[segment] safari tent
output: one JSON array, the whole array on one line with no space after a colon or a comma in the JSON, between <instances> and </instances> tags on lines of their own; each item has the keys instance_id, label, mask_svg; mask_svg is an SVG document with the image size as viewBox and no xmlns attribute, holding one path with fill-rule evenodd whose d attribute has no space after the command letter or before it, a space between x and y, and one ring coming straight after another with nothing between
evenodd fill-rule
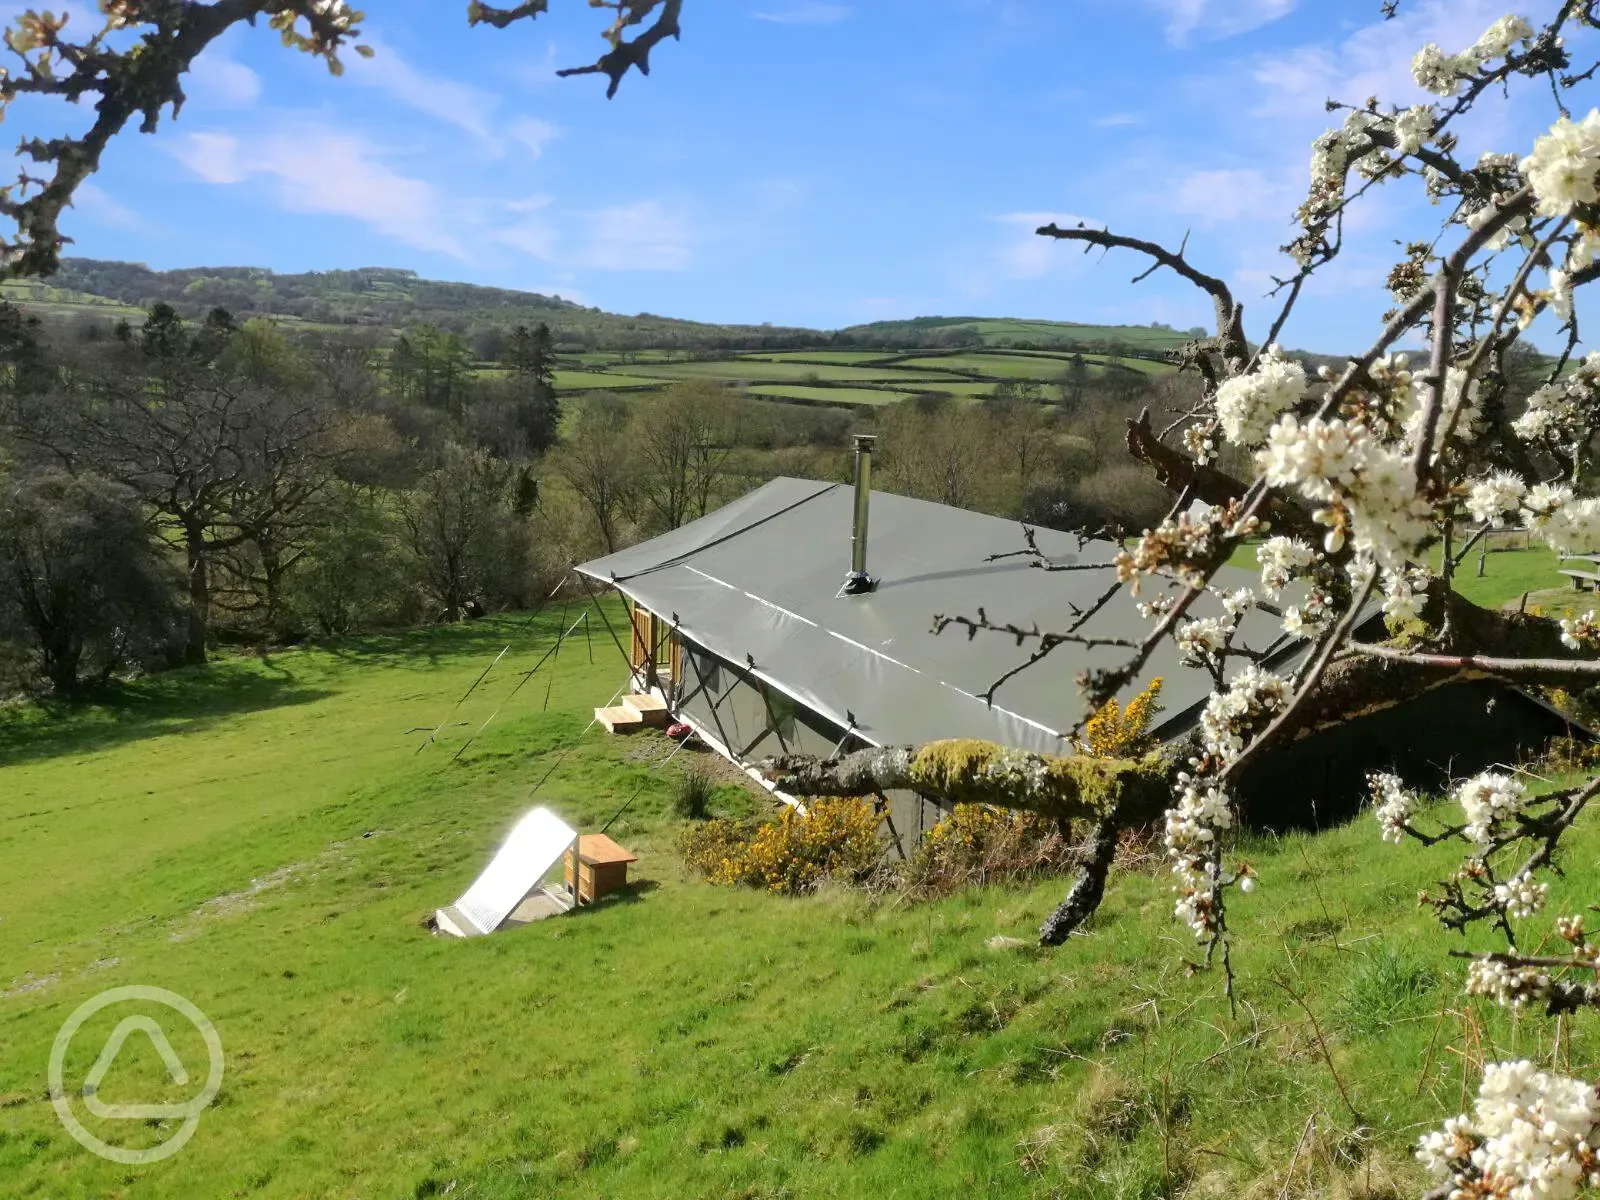
<instances>
[{"instance_id":1,"label":"safari tent","mask_svg":"<svg viewBox=\"0 0 1600 1200\"><path fill-rule=\"evenodd\" d=\"M691 524L578 567L583 577L618 590L628 600L631 688L658 695L715 750L748 770L766 756L792 752L816 754L953 737L980 738L1044 753L1070 753L1069 730L1081 712L1080 674L1127 661L1124 646L1149 629L1125 594L1103 600L1114 579L1116 544L1040 528L1034 534L1038 557L1028 553L1023 530L1014 522L870 489L870 441L858 449L858 486L781 477ZM1352 807L1366 770L1383 766L1438 767L1505 758L1561 730L1560 719L1519 692L1491 685L1441 706L1437 698L1357 721L1338 739L1292 747L1294 794L1310 803L1310 817ZM1158 675L1164 680L1155 736L1173 739L1192 729L1213 686L1208 673L1185 665L1169 640L1121 695L1124 702ZM1063 630L1109 645L1065 643L1021 671L1038 643L986 631L971 637L958 625L934 632L935 617L980 614L1024 629ZM1288 671L1308 647L1281 634L1275 616L1254 609L1244 617L1241 642L1267 652L1267 667ZM888 797L888 833L906 848L941 815L931 803L915 796ZM1257 582L1254 573L1227 566L1215 581L1222 590ZM1269 823L1306 823L1283 805L1249 806L1271 810ZM1207 595L1192 610L1195 616L1219 614L1221 602ZM1171 585L1146 583L1145 599ZM1259 772L1282 787L1278 771Z\"/></svg>"}]
</instances>

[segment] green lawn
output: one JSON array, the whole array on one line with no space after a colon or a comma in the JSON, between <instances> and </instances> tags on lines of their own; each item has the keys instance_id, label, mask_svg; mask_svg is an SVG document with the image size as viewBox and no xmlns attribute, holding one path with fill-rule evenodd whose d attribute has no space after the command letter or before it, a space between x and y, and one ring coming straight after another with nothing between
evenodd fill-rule
<instances>
[{"instance_id":1,"label":"green lawn","mask_svg":"<svg viewBox=\"0 0 1600 1200\"><path fill-rule=\"evenodd\" d=\"M507 703L511 683L549 646L560 619L553 611L527 629L512 619L221 662L125 688L112 703L75 709L0 709L0 1179L5 1197L925 1197L1384 1196L1418 1190L1407 1148L1420 1130L1461 1107L1462 1082L1482 1055L1546 1052L1548 1030L1463 1001L1457 965L1413 900L1451 862L1449 850L1381 847L1369 818L1348 829L1244 845L1264 884L1233 909L1239 1008L1231 1013L1216 972L1186 977L1187 934L1171 920L1168 876L1154 857L1118 875L1088 933L1055 952L987 946L996 933L1028 940L1065 885L981 889L928 905L834 891L804 901L714 888L684 875L675 858L662 739L580 733L617 683L619 654L602 628L566 647L550 677L539 676ZM105 988L141 982L183 993L215 1021L227 1056L222 1092L185 1150L157 1165L121 1168L90 1156L64 1134L43 1091L52 1038L72 1009ZM466 886L547 773L537 799L591 830L644 785L612 835L640 854L634 891L594 910L467 943L431 938L420 921ZM102 1090L109 1102L165 1100L153 1054L134 1050ZM1593 898L1600 841L1584 832L1551 899ZM433 747L413 753L420 741L507 641L515 646ZM1591 1022L1568 1022L1562 1048L1580 1073L1596 1060ZM75 1040L67 1079L81 1079L115 1015ZM104 1121L96 1131L137 1144L164 1131ZM496 724L456 762L464 736L504 703ZM749 792L723 788L719 807L750 809ZM174 1037L186 1062L199 1044Z\"/></svg>"}]
</instances>

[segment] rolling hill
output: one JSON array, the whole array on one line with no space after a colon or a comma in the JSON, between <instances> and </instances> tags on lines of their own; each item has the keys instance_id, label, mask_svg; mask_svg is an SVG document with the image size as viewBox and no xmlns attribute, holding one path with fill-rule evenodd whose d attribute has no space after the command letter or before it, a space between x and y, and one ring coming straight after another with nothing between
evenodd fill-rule
<instances>
[{"instance_id":1,"label":"rolling hill","mask_svg":"<svg viewBox=\"0 0 1600 1200\"><path fill-rule=\"evenodd\" d=\"M68 257L51 280L17 280L0 283L0 295L50 317L86 319L133 318L154 303L165 302L187 317L197 317L219 305L239 316L267 316L306 326L394 329L426 323L464 334L534 322L548 323L564 350L640 350L649 348L704 351L799 350L833 346L887 349L1080 349L1155 357L1186 340L1189 334L1161 326L1110 326L1039 320L961 316L878 322L831 331L757 324L711 324L642 313L631 316L611 313L540 293L423 279L411 270L381 267L284 274L257 267L196 267L156 272L143 264Z\"/></svg>"}]
</instances>

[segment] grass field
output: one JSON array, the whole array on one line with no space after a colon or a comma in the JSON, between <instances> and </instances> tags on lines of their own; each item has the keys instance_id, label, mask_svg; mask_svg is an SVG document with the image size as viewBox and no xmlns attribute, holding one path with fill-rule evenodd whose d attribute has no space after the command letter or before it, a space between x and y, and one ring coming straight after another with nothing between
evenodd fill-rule
<instances>
[{"instance_id":1,"label":"grass field","mask_svg":"<svg viewBox=\"0 0 1600 1200\"><path fill-rule=\"evenodd\" d=\"M711 378L725 381L740 380L751 382L804 382L811 379L842 383L871 382L891 383L909 380L934 382L959 378L948 373L914 370L893 366L876 368L844 365L795 362L770 362L736 359L670 364L639 364L629 368L630 372L666 381L694 378Z\"/></svg>"},{"instance_id":2,"label":"grass field","mask_svg":"<svg viewBox=\"0 0 1600 1200\"><path fill-rule=\"evenodd\" d=\"M661 386L661 380L656 377L617 372L561 370L554 373L553 382L559 393L637 387L652 388Z\"/></svg>"},{"instance_id":3,"label":"grass field","mask_svg":"<svg viewBox=\"0 0 1600 1200\"><path fill-rule=\"evenodd\" d=\"M885 405L912 398L913 392L901 392L879 389L840 387L811 387L800 385L759 385L749 389L752 395L827 405Z\"/></svg>"},{"instance_id":4,"label":"grass field","mask_svg":"<svg viewBox=\"0 0 1600 1200\"><path fill-rule=\"evenodd\" d=\"M767 353L750 353L739 356L746 361L779 362L801 362L849 365L877 362L895 356L896 352L879 350L855 351L839 351L817 350Z\"/></svg>"},{"instance_id":5,"label":"grass field","mask_svg":"<svg viewBox=\"0 0 1600 1200\"><path fill-rule=\"evenodd\" d=\"M1054 952L988 946L994 934L1028 940L1064 885L988 889L916 906L834 891L804 901L714 888L684 876L671 850L670 775L660 739L580 734L617 682L619 654L598 625L591 647L570 641L554 667L505 704L513 682L550 644L561 619L549 613L526 629L513 619L225 661L127 687L112 702L73 710L13 706L0 719L0 1177L6 1197L689 1197L1386 1196L1416 1189L1406 1147L1421 1129L1461 1107L1463 1083L1484 1055L1548 1051L1547 1029L1468 1005L1414 894L1447 866L1449 850L1380 847L1369 819L1337 832L1246 844L1264 886L1233 909L1240 1006L1231 1013L1215 973L1185 978L1186 934L1171 921L1167 878L1158 863L1120 874L1087 935ZM52 1038L72 1009L105 988L141 982L183 993L216 1023L228 1063L221 1093L182 1152L151 1167L111 1166L68 1139L43 1093ZM421 918L461 892L545 776L537 799L590 830L639 792L611 833L641 856L632 893L593 910L468 943L431 938ZM111 1103L182 1098L135 1038L101 1091ZM1593 895L1600 841L1583 833L1551 901ZM102 1014L74 1041L66 1078L81 1078L118 1013ZM91 1128L122 1145L148 1144L171 1129L105 1121ZM1561 1050L1581 1072L1598 1049L1587 1024L1568 1024ZM508 641L515 649L458 711L450 706ZM723 787L716 806L734 812L758 804L743 788ZM496 723L458 759L465 736L504 703ZM438 744L414 754L425 727L449 720ZM204 1053L169 1024L181 1059Z\"/></svg>"},{"instance_id":6,"label":"grass field","mask_svg":"<svg viewBox=\"0 0 1600 1200\"><path fill-rule=\"evenodd\" d=\"M920 353L816 350L750 353L729 359L669 361L665 355L642 353L626 363L620 353L586 353L573 360L601 370L558 370L555 379L558 390L570 392L607 388L664 388L679 380L702 378L746 385L754 393L770 397L833 404L882 404L923 392L939 392L964 401L990 396L997 384L1010 380L1048 381L1060 377L1068 368L1070 352ZM1105 355L1084 354L1093 376L1123 367L1144 373L1170 371L1165 364L1139 359L1123 359L1117 367ZM878 385L830 395L813 386L818 383Z\"/></svg>"},{"instance_id":7,"label":"grass field","mask_svg":"<svg viewBox=\"0 0 1600 1200\"><path fill-rule=\"evenodd\" d=\"M903 360L895 365L904 367L908 362L930 369L969 372L991 377L1041 380L1058 378L1067 367L1066 359L1034 355L993 355L963 354Z\"/></svg>"}]
</instances>

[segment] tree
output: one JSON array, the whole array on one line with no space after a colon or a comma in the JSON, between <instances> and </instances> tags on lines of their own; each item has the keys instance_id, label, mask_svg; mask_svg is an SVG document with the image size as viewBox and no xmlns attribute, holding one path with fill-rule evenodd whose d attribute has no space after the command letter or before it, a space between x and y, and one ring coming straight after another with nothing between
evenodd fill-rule
<instances>
[{"instance_id":1,"label":"tree","mask_svg":"<svg viewBox=\"0 0 1600 1200\"><path fill-rule=\"evenodd\" d=\"M285 602L295 614L325 635L348 634L381 626L408 615L407 596L414 594L404 557L402 530L393 515L390 498L379 490L341 481L329 487L317 501L318 532L288 583Z\"/></svg>"},{"instance_id":2,"label":"tree","mask_svg":"<svg viewBox=\"0 0 1600 1200\"><path fill-rule=\"evenodd\" d=\"M596 392L586 397L574 423L574 427L556 461L556 469L591 513L606 553L612 553L619 547L619 524L625 508L634 495L636 483L624 433L630 415L627 404L612 393Z\"/></svg>"},{"instance_id":3,"label":"tree","mask_svg":"<svg viewBox=\"0 0 1600 1200\"><path fill-rule=\"evenodd\" d=\"M514 577L524 564L526 544L519 539L523 525L510 510L513 476L512 467L489 456L448 445L437 467L423 476L405 499L401 513L408 543L427 592L438 605L445 621L453 622L478 609L490 595L516 589Z\"/></svg>"},{"instance_id":4,"label":"tree","mask_svg":"<svg viewBox=\"0 0 1600 1200\"><path fill-rule=\"evenodd\" d=\"M193 337L170 313L155 309L136 343L116 355L66 364L49 392L13 397L9 422L18 439L73 471L101 473L132 489L154 512L158 527L184 550L189 605L185 661L204 662L210 636L218 569L238 563L247 543L259 552L262 562L281 564L304 534L303 512L323 478L321 441L330 425L326 406L316 392L292 392L251 383L227 367L226 346L219 358L204 357L217 343L203 336ZM269 611L281 575L274 569L265 576Z\"/></svg>"},{"instance_id":5,"label":"tree","mask_svg":"<svg viewBox=\"0 0 1600 1200\"><path fill-rule=\"evenodd\" d=\"M979 489L985 485L984 472L985 445L991 432L986 414L981 410L952 404L937 395L925 401L912 400L884 409L879 426L884 483L889 490L958 507L976 507Z\"/></svg>"},{"instance_id":6,"label":"tree","mask_svg":"<svg viewBox=\"0 0 1600 1200\"><path fill-rule=\"evenodd\" d=\"M548 391L552 391L555 360L553 339L547 324L541 322L532 331L525 325L519 325L513 330L509 340L509 364L515 374L525 377L530 383Z\"/></svg>"},{"instance_id":7,"label":"tree","mask_svg":"<svg viewBox=\"0 0 1600 1200\"><path fill-rule=\"evenodd\" d=\"M103 679L119 666L143 661L163 646L174 626L173 573L152 544L136 495L114 481L88 474L75 476L58 468L36 468L11 479L0 476L0 627L10 624L25 630L37 652L40 670L58 695L75 693L87 668Z\"/></svg>"},{"instance_id":8,"label":"tree","mask_svg":"<svg viewBox=\"0 0 1600 1200\"><path fill-rule=\"evenodd\" d=\"M536 454L543 453L555 442L560 420L560 409L554 386L554 352L553 339L547 324L541 323L530 331L526 325L518 325L509 337L508 364L511 368L506 397L511 406L514 426L526 440L527 451Z\"/></svg>"},{"instance_id":9,"label":"tree","mask_svg":"<svg viewBox=\"0 0 1600 1200\"><path fill-rule=\"evenodd\" d=\"M636 486L658 528L672 529L706 513L713 493L726 471L737 426L737 397L727 388L715 381L686 381L672 386L660 396L645 399L636 411L631 427L637 475Z\"/></svg>"},{"instance_id":10,"label":"tree","mask_svg":"<svg viewBox=\"0 0 1600 1200\"><path fill-rule=\"evenodd\" d=\"M984 403L984 411L989 414L995 447L1007 457L1015 471L1017 485L1011 515L1020 517L1023 505L1052 456L1056 436L1052 412L1042 403L1042 389L1038 384L1024 381L997 385L992 395Z\"/></svg>"},{"instance_id":11,"label":"tree","mask_svg":"<svg viewBox=\"0 0 1600 1200\"><path fill-rule=\"evenodd\" d=\"M15 237L0 241L4 269L14 275L50 275L58 268L64 239L58 220L80 186L96 171L106 147L137 115L141 132L154 133L167 106L176 114L183 101L182 77L211 45L231 29L266 16L287 47L323 58L332 74L342 74L340 51L348 47L369 58L374 50L360 41L363 15L341 0L106 0L104 21L79 41L65 34L69 14L25 10L6 31L6 42L22 63L0 80L0 113L18 96L54 98L78 105L90 96L95 118L84 134L24 140L21 150L44 176L31 174L0 196L0 215L16 223ZM650 53L663 39L678 37L682 0L612 0L602 5L591 2L591 7L613 7L618 15L605 34L610 48L594 63L557 72L564 76L602 74L609 79L608 98L631 68L648 75ZM545 12L550 0L526 0L506 9L470 0L468 22L502 29Z\"/></svg>"}]
</instances>

